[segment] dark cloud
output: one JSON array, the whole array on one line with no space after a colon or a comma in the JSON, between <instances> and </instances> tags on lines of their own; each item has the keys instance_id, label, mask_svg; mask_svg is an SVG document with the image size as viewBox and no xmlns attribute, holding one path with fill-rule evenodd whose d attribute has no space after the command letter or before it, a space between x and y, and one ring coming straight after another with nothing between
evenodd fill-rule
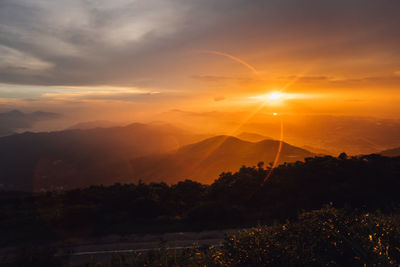
<instances>
[{"instance_id":1,"label":"dark cloud","mask_svg":"<svg viewBox=\"0 0 400 267\"><path fill-rule=\"evenodd\" d=\"M351 59L369 57L377 51L387 54L391 65L400 65L398 25L400 25L400 2L396 0L379 1L367 0L345 0L331 1L309 0L258 1L236 0L149 0L145 1L67 0L1 0L0 8L0 82L7 83L45 85L125 85L167 88L178 86L185 88L184 77L191 77L198 71L193 65L205 66L205 55L188 55L187 51L194 49L212 49L226 51L239 55L246 53L250 56L256 50L259 57L253 58L253 62L270 62L270 68L274 68L274 63L289 57L293 60L305 61L318 59L338 62ZM223 58L214 59L225 63Z\"/></svg>"}]
</instances>

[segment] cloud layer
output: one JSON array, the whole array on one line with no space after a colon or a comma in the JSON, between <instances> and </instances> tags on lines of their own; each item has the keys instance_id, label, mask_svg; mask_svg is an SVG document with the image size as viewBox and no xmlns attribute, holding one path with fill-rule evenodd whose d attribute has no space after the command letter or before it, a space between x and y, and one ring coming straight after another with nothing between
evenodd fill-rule
<instances>
[{"instance_id":1,"label":"cloud layer","mask_svg":"<svg viewBox=\"0 0 400 267\"><path fill-rule=\"evenodd\" d=\"M282 1L206 0L148 0L144 1L70 0L2 0L0 6L0 82L7 83L46 85L96 85L100 84L165 87L178 87L187 85L183 80L194 75L210 74L205 71L205 65L211 69L232 64L221 58L213 58L213 66L208 62L212 56L194 55L187 51L194 49L209 49L228 52L245 58L261 69L272 72L277 71L284 65L294 69L296 62L318 61L325 70L340 75L339 64L345 69L358 64L363 73L377 72L376 67L386 69L399 67L399 43L398 26L400 22L400 4L397 0L377 1L368 0L348 1L286 0ZM387 58L386 64L374 61L376 56ZM238 66L232 66L240 72L246 72ZM328 66L322 64L329 60Z\"/></svg>"}]
</instances>

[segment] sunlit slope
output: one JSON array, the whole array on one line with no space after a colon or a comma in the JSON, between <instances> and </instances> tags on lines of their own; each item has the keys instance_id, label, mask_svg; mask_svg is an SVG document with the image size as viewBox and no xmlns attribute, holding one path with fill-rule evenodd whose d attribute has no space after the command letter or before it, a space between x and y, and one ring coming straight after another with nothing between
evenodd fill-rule
<instances>
[{"instance_id":1,"label":"sunlit slope","mask_svg":"<svg viewBox=\"0 0 400 267\"><path fill-rule=\"evenodd\" d=\"M221 172L234 171L244 165L254 166L261 161L268 163L273 162L277 154L279 145L279 141L271 140L266 140L258 142L250 142L229 136L217 136L197 143L185 146L174 153L163 155L148 157L144 157L132 160L132 166L135 179L142 179L146 181L159 181L174 182L184 179L191 179L207 183L211 183ZM284 143L283 144L278 163L302 160L306 157L314 156L312 152Z\"/></svg>"}]
</instances>

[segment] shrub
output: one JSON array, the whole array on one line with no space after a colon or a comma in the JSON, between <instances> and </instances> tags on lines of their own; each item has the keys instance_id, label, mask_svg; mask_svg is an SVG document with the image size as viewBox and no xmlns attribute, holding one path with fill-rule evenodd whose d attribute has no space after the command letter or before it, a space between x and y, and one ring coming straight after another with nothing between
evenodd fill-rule
<instances>
[{"instance_id":1,"label":"shrub","mask_svg":"<svg viewBox=\"0 0 400 267\"><path fill-rule=\"evenodd\" d=\"M303 213L296 222L279 225L260 227L241 231L226 238L224 249L226 258L231 266L365 266L372 266L376 265L385 266L397 266L400 262L400 228L398 215L386 216L379 213L371 214L348 214L342 210L338 210L331 208L325 208L321 210Z\"/></svg>"},{"instance_id":2,"label":"shrub","mask_svg":"<svg viewBox=\"0 0 400 267\"><path fill-rule=\"evenodd\" d=\"M211 247L194 247L190 249L179 250L169 249L165 246L148 253L137 253L121 255L114 255L109 265L98 265L102 266L189 266L194 267L207 266L211 267L244 266L399 266L400 260L400 219L398 215L384 215L378 212L371 214L367 213L349 212L327 207L320 210L302 213L296 221L268 226L263 226L239 231L226 237L222 248Z\"/></svg>"}]
</instances>

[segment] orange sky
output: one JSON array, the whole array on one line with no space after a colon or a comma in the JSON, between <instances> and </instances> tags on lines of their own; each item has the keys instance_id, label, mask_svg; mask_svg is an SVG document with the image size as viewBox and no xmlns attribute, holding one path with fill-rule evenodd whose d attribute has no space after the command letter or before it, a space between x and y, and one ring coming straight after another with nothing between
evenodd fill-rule
<instances>
[{"instance_id":1,"label":"orange sky","mask_svg":"<svg viewBox=\"0 0 400 267\"><path fill-rule=\"evenodd\" d=\"M95 3L80 1L33 2L26 0L7 0L0 4L0 109L44 110L62 113L67 121L103 119L122 121L143 120L157 120L159 114L174 109L196 112L243 112L248 115L258 109L264 114L309 115L336 115L399 118L400 54L400 41L398 33L400 6L399 1L318 1L308 0L301 2L293 0L275 1L191 1L176 0L126 1L122 0L113 2L102 0ZM282 96L279 100L263 96L273 92L280 92Z\"/></svg>"}]
</instances>

